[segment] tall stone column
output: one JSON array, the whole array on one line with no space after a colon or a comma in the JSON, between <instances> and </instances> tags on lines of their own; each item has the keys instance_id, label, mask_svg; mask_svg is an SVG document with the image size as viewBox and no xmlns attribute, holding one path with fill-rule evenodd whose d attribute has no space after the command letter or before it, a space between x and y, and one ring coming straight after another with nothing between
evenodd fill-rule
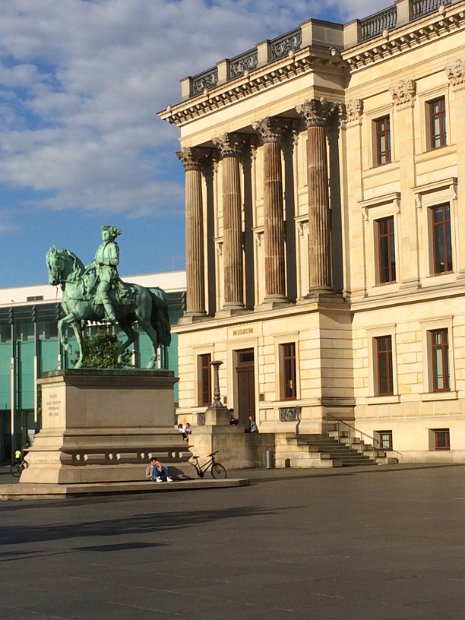
<instances>
[{"instance_id":1,"label":"tall stone column","mask_svg":"<svg viewBox=\"0 0 465 620\"><path fill-rule=\"evenodd\" d=\"M224 310L244 309L243 263L242 250L242 219L240 181L240 156L245 143L245 137L238 134L229 133L212 140L219 150L222 159L223 209L223 254L224 260L223 264L224 272Z\"/></svg>"},{"instance_id":2,"label":"tall stone column","mask_svg":"<svg viewBox=\"0 0 465 620\"><path fill-rule=\"evenodd\" d=\"M335 104L322 100L312 99L297 108L298 113L303 118L307 128L307 166L309 221L309 295L330 290L332 289L329 198L326 125L329 117L338 108Z\"/></svg>"},{"instance_id":3,"label":"tall stone column","mask_svg":"<svg viewBox=\"0 0 465 620\"><path fill-rule=\"evenodd\" d=\"M184 165L185 171L185 202L186 224L186 274L187 288L185 317L205 316L205 282L204 259L204 239L201 176L201 166L202 152L194 148L185 148L177 153Z\"/></svg>"},{"instance_id":4,"label":"tall stone column","mask_svg":"<svg viewBox=\"0 0 465 620\"><path fill-rule=\"evenodd\" d=\"M263 143L264 159L264 236L265 258L265 303L282 302L286 300L285 265L284 229L283 208L283 190L281 156L281 141L283 131L286 127L286 123L280 119L268 117L253 124L254 129L258 132Z\"/></svg>"}]
</instances>

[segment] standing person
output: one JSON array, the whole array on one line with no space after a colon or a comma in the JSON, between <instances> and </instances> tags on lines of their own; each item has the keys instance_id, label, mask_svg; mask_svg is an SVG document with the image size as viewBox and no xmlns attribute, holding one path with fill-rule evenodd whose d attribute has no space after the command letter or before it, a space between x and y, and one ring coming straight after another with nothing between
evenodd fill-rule
<instances>
[{"instance_id":1,"label":"standing person","mask_svg":"<svg viewBox=\"0 0 465 620\"><path fill-rule=\"evenodd\" d=\"M156 457L151 458L151 463L153 463L152 478L157 482L173 482L168 466L162 464Z\"/></svg>"},{"instance_id":2,"label":"standing person","mask_svg":"<svg viewBox=\"0 0 465 620\"><path fill-rule=\"evenodd\" d=\"M117 236L122 233L119 229L112 225L102 226L102 242L97 250L95 257L96 273L98 285L97 292L97 298L103 304L105 311L105 319L111 322L116 322L115 310L112 302L110 298L110 290L113 284L115 284L119 278L117 267L119 263L119 246L115 240Z\"/></svg>"}]
</instances>

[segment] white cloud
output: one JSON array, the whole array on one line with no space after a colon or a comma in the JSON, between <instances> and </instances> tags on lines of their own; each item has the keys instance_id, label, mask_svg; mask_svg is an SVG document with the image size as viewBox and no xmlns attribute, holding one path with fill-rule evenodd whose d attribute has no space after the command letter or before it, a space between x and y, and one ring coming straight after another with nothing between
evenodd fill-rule
<instances>
[{"instance_id":1,"label":"white cloud","mask_svg":"<svg viewBox=\"0 0 465 620\"><path fill-rule=\"evenodd\" d=\"M34 208L53 209L85 208L89 210L131 214L139 217L182 206L182 170L174 155L177 145L177 130L156 118L155 112L179 100L179 78L205 70L222 58L245 51L264 38L278 35L312 16L322 17L328 8L339 9L340 2L265 0L43 0L10 0L3 4L0 28L0 181L8 186L33 189L49 194L42 200L38 197L28 204ZM351 0L344 3L344 18L363 17L387 4Z\"/></svg>"}]
</instances>

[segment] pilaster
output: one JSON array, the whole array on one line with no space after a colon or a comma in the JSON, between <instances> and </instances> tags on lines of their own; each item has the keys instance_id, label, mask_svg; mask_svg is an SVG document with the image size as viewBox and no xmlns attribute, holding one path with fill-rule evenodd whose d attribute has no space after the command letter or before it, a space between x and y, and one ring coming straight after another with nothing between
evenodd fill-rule
<instances>
[{"instance_id":1,"label":"pilaster","mask_svg":"<svg viewBox=\"0 0 465 620\"><path fill-rule=\"evenodd\" d=\"M457 59L455 62L445 67L449 86L449 109L453 111L450 121L450 132L456 145L457 151L457 165L458 179L465 179L465 136L463 130L463 116L465 109L465 59ZM456 213L457 231L455 235L455 243L456 249L455 256L458 264L453 268L458 273L460 278L465 278L465 249L460 240L464 238L465 232L465 213L463 209L457 209ZM461 205L465 204L465 185L462 181L457 184L457 194L456 205Z\"/></svg>"},{"instance_id":2,"label":"pilaster","mask_svg":"<svg viewBox=\"0 0 465 620\"><path fill-rule=\"evenodd\" d=\"M394 105L393 124L396 128L399 139L395 141L395 151L392 158L398 159L401 173L400 183L401 197L401 212L399 221L400 225L399 236L402 253L399 278L402 288L418 288L420 277L417 256L419 240L418 233L417 211L415 207L415 198L411 189L415 186L415 171L414 140L402 138L413 135L414 117L414 102L416 91L416 83L412 80L399 80L390 89L391 94Z\"/></svg>"}]
</instances>

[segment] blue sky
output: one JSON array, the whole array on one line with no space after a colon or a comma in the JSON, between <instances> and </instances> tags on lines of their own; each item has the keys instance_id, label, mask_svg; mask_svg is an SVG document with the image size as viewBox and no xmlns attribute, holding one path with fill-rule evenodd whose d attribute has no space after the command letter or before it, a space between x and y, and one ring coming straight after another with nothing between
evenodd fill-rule
<instances>
[{"instance_id":1,"label":"blue sky","mask_svg":"<svg viewBox=\"0 0 465 620\"><path fill-rule=\"evenodd\" d=\"M0 26L0 288L46 283L45 253L51 245L70 248L86 263L91 260L100 241L100 229L103 224L115 224L124 232L119 239L121 251L120 274L134 274L184 269L184 172L174 153L179 148L177 128L159 120L155 113L180 99L179 79L208 69L218 61L252 48L257 42L286 32L311 16L343 23L356 17L362 18L393 3L380 0L346 0L341 10L339 0L314 1L226 0L10 0L3 2Z\"/></svg>"}]
</instances>

